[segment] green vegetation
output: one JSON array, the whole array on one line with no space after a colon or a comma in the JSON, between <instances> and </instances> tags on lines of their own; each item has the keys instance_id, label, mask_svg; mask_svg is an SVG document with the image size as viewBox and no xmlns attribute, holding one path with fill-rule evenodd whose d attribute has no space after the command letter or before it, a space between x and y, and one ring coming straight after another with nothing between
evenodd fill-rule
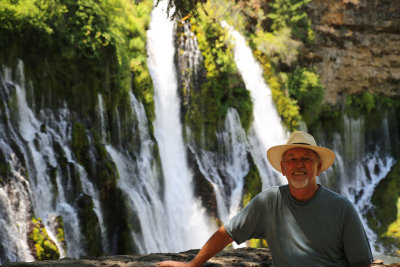
<instances>
[{"instance_id":1,"label":"green vegetation","mask_svg":"<svg viewBox=\"0 0 400 267\"><path fill-rule=\"evenodd\" d=\"M261 178L258 172L257 168L253 163L246 177L245 178L245 183L244 188L242 205L243 207L247 205L251 200L254 197L262 190L262 183Z\"/></svg>"},{"instance_id":2,"label":"green vegetation","mask_svg":"<svg viewBox=\"0 0 400 267\"><path fill-rule=\"evenodd\" d=\"M84 235L85 245L84 243L86 254L93 256L100 256L102 253L102 246L101 231L98 219L96 214L94 211L94 206L93 201L91 197L85 194L82 194L76 199L75 204L78 208L77 210L78 216L83 237Z\"/></svg>"},{"instance_id":3,"label":"green vegetation","mask_svg":"<svg viewBox=\"0 0 400 267\"><path fill-rule=\"evenodd\" d=\"M65 251L67 251L67 244L65 239L64 230L64 224L62 216L57 216L55 219L55 227L54 227L56 232L56 236L57 240L61 246L62 246Z\"/></svg>"},{"instance_id":4,"label":"green vegetation","mask_svg":"<svg viewBox=\"0 0 400 267\"><path fill-rule=\"evenodd\" d=\"M272 22L270 27L273 32L278 32L285 28L289 28L292 33L294 38L303 42L308 42L313 40L313 32L311 28L311 22L306 13L305 9L306 5L312 0L275 0L270 3L271 11L267 16Z\"/></svg>"},{"instance_id":5,"label":"green vegetation","mask_svg":"<svg viewBox=\"0 0 400 267\"><path fill-rule=\"evenodd\" d=\"M32 217L32 225L30 231L28 235L29 239L28 243L35 259L40 261L45 260L55 260L59 258L60 254L56 245L49 237L45 228L40 218Z\"/></svg>"},{"instance_id":6,"label":"green vegetation","mask_svg":"<svg viewBox=\"0 0 400 267\"><path fill-rule=\"evenodd\" d=\"M298 99L298 103L302 112L303 118L307 125L311 125L314 121L318 119L322 104L324 93L324 88L315 72L310 71L304 68L297 67L289 76L288 86L289 85L288 90L291 97L295 99Z\"/></svg>"},{"instance_id":7,"label":"green vegetation","mask_svg":"<svg viewBox=\"0 0 400 267\"><path fill-rule=\"evenodd\" d=\"M118 108L125 109L129 108L127 94L132 88L137 95L138 99L144 103L149 118L154 118L154 106L152 98L153 90L151 79L147 69L146 60L146 29L149 23L152 0L142 1L136 4L130 1L114 0L99 1L89 0L44 1L40 0L23 0L19 1L2 1L0 8L0 62L15 67L16 59L23 59L26 77L34 83L35 95L31 99L40 104L35 108L48 107L62 107L67 103L69 108L87 116L95 117L95 107L97 103L97 94L102 94L107 108L107 112L111 112Z\"/></svg>"},{"instance_id":8,"label":"green vegetation","mask_svg":"<svg viewBox=\"0 0 400 267\"><path fill-rule=\"evenodd\" d=\"M226 31L212 16L211 10L209 16L202 15L196 18L191 18L192 31L196 34L200 50L204 59L204 67L206 71L206 76L200 88L189 91L191 103L184 112L185 123L191 128L195 136L196 142L205 141L206 147L215 146L216 137L215 133L223 125L227 112L230 107L236 108L239 114L242 125L245 129L249 128L252 116L252 104L249 93L246 89L242 79L237 70L233 57L232 48L228 41L228 36ZM207 140L201 139L205 137Z\"/></svg>"}]
</instances>

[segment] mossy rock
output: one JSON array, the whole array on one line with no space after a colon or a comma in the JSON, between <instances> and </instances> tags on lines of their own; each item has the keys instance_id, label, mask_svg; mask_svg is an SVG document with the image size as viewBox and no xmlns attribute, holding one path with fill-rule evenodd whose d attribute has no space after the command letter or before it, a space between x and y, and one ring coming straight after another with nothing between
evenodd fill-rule
<instances>
[{"instance_id":1,"label":"mossy rock","mask_svg":"<svg viewBox=\"0 0 400 267\"><path fill-rule=\"evenodd\" d=\"M28 234L28 244L32 254L35 259L40 261L45 260L54 260L59 259L60 253L54 241L48 235L43 223L41 219L33 217L31 222L30 227Z\"/></svg>"},{"instance_id":2,"label":"mossy rock","mask_svg":"<svg viewBox=\"0 0 400 267\"><path fill-rule=\"evenodd\" d=\"M245 181L243 195L243 202L242 200L243 207L247 205L257 194L261 192L262 188L262 181L260 175L256 166L253 161L251 156L247 156L250 163L250 168L248 173L245 178Z\"/></svg>"},{"instance_id":3,"label":"mossy rock","mask_svg":"<svg viewBox=\"0 0 400 267\"><path fill-rule=\"evenodd\" d=\"M77 210L80 225L84 239L85 252L86 252L88 256L100 256L102 253L102 240L100 224L96 214L94 211L94 206L92 198L89 195L81 194L77 199L75 203Z\"/></svg>"}]
</instances>

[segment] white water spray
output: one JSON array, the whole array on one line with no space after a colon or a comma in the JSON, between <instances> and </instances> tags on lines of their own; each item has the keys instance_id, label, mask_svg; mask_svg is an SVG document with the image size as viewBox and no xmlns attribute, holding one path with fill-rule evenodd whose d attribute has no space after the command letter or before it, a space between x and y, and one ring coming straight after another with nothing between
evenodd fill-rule
<instances>
[{"instance_id":1,"label":"white water spray","mask_svg":"<svg viewBox=\"0 0 400 267\"><path fill-rule=\"evenodd\" d=\"M171 251L181 251L187 249L201 247L210 235L209 222L203 210L193 196L192 179L192 174L188 167L185 147L182 135L182 127L180 121L180 104L177 92L177 81L174 63L174 55L175 51L173 38L174 34L174 23L166 15L166 1L162 1L152 11L149 29L147 33L148 39L148 65L155 89L155 102L156 118L154 122L154 133L159 146L160 156L165 184L164 196L166 212L166 229L169 233L171 246Z\"/></svg>"}]
</instances>

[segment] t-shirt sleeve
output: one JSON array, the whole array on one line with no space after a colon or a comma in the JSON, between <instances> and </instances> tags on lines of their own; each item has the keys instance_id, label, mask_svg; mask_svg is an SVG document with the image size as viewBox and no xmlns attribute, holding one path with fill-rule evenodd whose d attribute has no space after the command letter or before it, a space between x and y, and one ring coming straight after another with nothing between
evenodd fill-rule
<instances>
[{"instance_id":1,"label":"t-shirt sleeve","mask_svg":"<svg viewBox=\"0 0 400 267\"><path fill-rule=\"evenodd\" d=\"M235 216L232 218L228 224L224 225L225 229L227 232L238 245L250 239L255 238L265 238L264 231L265 231L264 222L265 215L263 206L263 199L258 195Z\"/></svg>"},{"instance_id":2,"label":"t-shirt sleeve","mask_svg":"<svg viewBox=\"0 0 400 267\"><path fill-rule=\"evenodd\" d=\"M370 264L373 260L372 251L371 253L370 245L363 226L359 216L353 205L350 202L347 210L348 212L347 214L343 231L343 236L344 250L345 256L351 267L352 266L364 266Z\"/></svg>"}]
</instances>

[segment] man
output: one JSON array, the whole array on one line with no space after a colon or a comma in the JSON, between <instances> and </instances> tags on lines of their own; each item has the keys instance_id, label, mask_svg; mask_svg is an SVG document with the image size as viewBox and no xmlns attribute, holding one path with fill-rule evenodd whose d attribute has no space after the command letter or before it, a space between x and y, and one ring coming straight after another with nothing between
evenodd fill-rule
<instances>
[{"instance_id":1,"label":"man","mask_svg":"<svg viewBox=\"0 0 400 267\"><path fill-rule=\"evenodd\" d=\"M313 137L307 133L296 130L289 138L287 144L271 147L267 152L267 157L272 167L283 174L288 179L288 185L273 187L260 193L238 214L226 225L222 226L206 243L193 260L187 263L167 261L159 263L158 266L200 266L230 243L234 241L239 244L251 238L265 238L271 251L274 265L278 267L285 266L305 267L316 266L369 266L373 259L368 240L358 215L352 204L342 196L327 189L316 182L316 177L331 166L335 159L335 153L331 150L317 145Z\"/></svg>"}]
</instances>

